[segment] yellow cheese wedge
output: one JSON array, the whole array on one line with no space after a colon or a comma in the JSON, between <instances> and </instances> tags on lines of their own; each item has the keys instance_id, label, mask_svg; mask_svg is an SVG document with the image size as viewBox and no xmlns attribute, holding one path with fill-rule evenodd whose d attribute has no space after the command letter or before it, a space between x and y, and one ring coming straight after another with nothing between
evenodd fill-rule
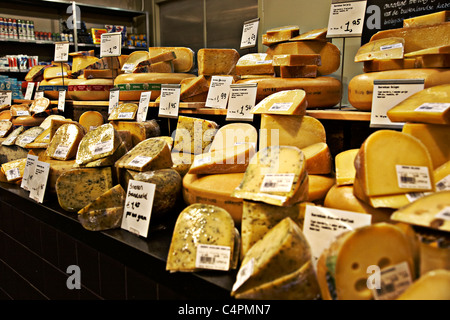
<instances>
[{"instance_id":1,"label":"yellow cheese wedge","mask_svg":"<svg viewBox=\"0 0 450 320\"><path fill-rule=\"evenodd\" d=\"M178 172L182 178L187 174L194 160L195 155L189 153L173 152L171 153L173 165L172 168Z\"/></svg>"},{"instance_id":2,"label":"yellow cheese wedge","mask_svg":"<svg viewBox=\"0 0 450 320\"><path fill-rule=\"evenodd\" d=\"M321 204L329 191L335 184L335 177L331 175L308 174L308 201Z\"/></svg>"},{"instance_id":3,"label":"yellow cheese wedge","mask_svg":"<svg viewBox=\"0 0 450 320\"><path fill-rule=\"evenodd\" d=\"M85 128L86 132L91 131L89 130L94 129L99 126L103 125L105 120L104 120L103 116L100 112L91 110L82 113L79 118L78 122Z\"/></svg>"},{"instance_id":4,"label":"yellow cheese wedge","mask_svg":"<svg viewBox=\"0 0 450 320\"><path fill-rule=\"evenodd\" d=\"M320 54L281 54L279 55L274 55L272 59L273 59L272 66L303 66L314 65L321 66L321 58Z\"/></svg>"},{"instance_id":5,"label":"yellow cheese wedge","mask_svg":"<svg viewBox=\"0 0 450 320\"><path fill-rule=\"evenodd\" d=\"M45 130L51 127L51 121L54 119L62 120L67 119L62 115L49 115L44 119L40 125L40 127L41 127Z\"/></svg>"},{"instance_id":6,"label":"yellow cheese wedge","mask_svg":"<svg viewBox=\"0 0 450 320\"><path fill-rule=\"evenodd\" d=\"M150 55L148 51L137 50L128 55L124 63L124 67L122 68L127 68L128 72L132 72L140 62L148 60L150 57Z\"/></svg>"},{"instance_id":7,"label":"yellow cheese wedge","mask_svg":"<svg viewBox=\"0 0 450 320\"><path fill-rule=\"evenodd\" d=\"M431 25L442 23L450 20L450 11L446 10L444 11L443 11L427 14L414 17L405 19L403 19L403 27L413 27Z\"/></svg>"},{"instance_id":8,"label":"yellow cheese wedge","mask_svg":"<svg viewBox=\"0 0 450 320\"><path fill-rule=\"evenodd\" d=\"M306 169L309 174L327 174L331 173L332 166L332 162L331 153L327 144L323 142L318 142L320 143L313 144L302 149L303 154L304 153L306 161Z\"/></svg>"},{"instance_id":9,"label":"yellow cheese wedge","mask_svg":"<svg viewBox=\"0 0 450 320\"><path fill-rule=\"evenodd\" d=\"M99 61L99 58L98 58L94 56L78 55L74 55L72 58L72 71L71 69L72 74L77 74L81 71L93 64Z\"/></svg>"},{"instance_id":10,"label":"yellow cheese wedge","mask_svg":"<svg viewBox=\"0 0 450 320\"><path fill-rule=\"evenodd\" d=\"M60 77L68 77L70 72L70 66L66 64L55 66L51 66L44 69L44 71L43 76L45 80L49 80Z\"/></svg>"},{"instance_id":11,"label":"yellow cheese wedge","mask_svg":"<svg viewBox=\"0 0 450 320\"><path fill-rule=\"evenodd\" d=\"M373 133L365 140L356 156L354 164L356 172L355 177L355 182L358 181L365 195L370 196L376 196L391 195L410 192L435 191L432 161L429 153L425 146L417 139L410 135L392 130L380 130Z\"/></svg>"},{"instance_id":12,"label":"yellow cheese wedge","mask_svg":"<svg viewBox=\"0 0 450 320\"><path fill-rule=\"evenodd\" d=\"M317 29L313 29L309 31L302 33L299 35L288 40L290 41L294 41L311 40L315 40L326 41L327 39L326 37L328 28L321 28Z\"/></svg>"},{"instance_id":13,"label":"yellow cheese wedge","mask_svg":"<svg viewBox=\"0 0 450 320\"><path fill-rule=\"evenodd\" d=\"M373 290L368 288L367 281L371 273L367 271L369 267L374 266L378 267L382 270L385 268L406 262L413 280L415 279L413 255L409 240L403 231L398 227L391 224L381 222L369 226L358 228L352 231L346 232L339 236L321 255L317 264L317 275L323 300L373 300Z\"/></svg>"},{"instance_id":14,"label":"yellow cheese wedge","mask_svg":"<svg viewBox=\"0 0 450 320\"><path fill-rule=\"evenodd\" d=\"M406 58L402 59L395 59L375 60L363 61L363 72L375 72L391 70L407 69L411 69L419 67L416 63L416 58Z\"/></svg>"},{"instance_id":15,"label":"yellow cheese wedge","mask_svg":"<svg viewBox=\"0 0 450 320\"><path fill-rule=\"evenodd\" d=\"M232 196L238 198L256 201L261 201L270 204L281 206L290 206L296 203L308 200L308 175L306 171L306 163L303 152L299 149L295 147L282 145L269 147L258 151L250 161L240 185L233 191Z\"/></svg>"},{"instance_id":16,"label":"yellow cheese wedge","mask_svg":"<svg viewBox=\"0 0 450 320\"><path fill-rule=\"evenodd\" d=\"M78 211L78 214L82 214L87 213L94 210L105 209L115 207L123 207L125 204L126 192L119 183L115 186L107 191L85 207Z\"/></svg>"},{"instance_id":17,"label":"yellow cheese wedge","mask_svg":"<svg viewBox=\"0 0 450 320\"><path fill-rule=\"evenodd\" d=\"M415 60L416 68L450 68L450 54L428 54L430 55L426 55L415 57Z\"/></svg>"},{"instance_id":18,"label":"yellow cheese wedge","mask_svg":"<svg viewBox=\"0 0 450 320\"><path fill-rule=\"evenodd\" d=\"M442 46L432 47L428 48L411 52L405 54L404 56L407 57L414 57L433 54L449 54L450 52L450 45L440 45Z\"/></svg>"},{"instance_id":19,"label":"yellow cheese wedge","mask_svg":"<svg viewBox=\"0 0 450 320\"><path fill-rule=\"evenodd\" d=\"M76 168L79 167L94 168L101 167L114 166L119 159L126 154L129 150L126 146L126 144L122 141L115 151L111 155L95 160L88 162L84 164L75 164L72 166Z\"/></svg>"},{"instance_id":20,"label":"yellow cheese wedge","mask_svg":"<svg viewBox=\"0 0 450 320\"><path fill-rule=\"evenodd\" d=\"M204 152L206 148L210 145L218 128L218 124L214 121L197 118L182 116L178 117L176 132L175 133L173 150L176 151L189 152L193 154L199 154Z\"/></svg>"},{"instance_id":21,"label":"yellow cheese wedge","mask_svg":"<svg viewBox=\"0 0 450 320\"><path fill-rule=\"evenodd\" d=\"M269 56L265 53L249 53L251 54L246 54L240 57L236 64L236 75L254 75L265 74L274 75L274 69L272 63L272 61Z\"/></svg>"},{"instance_id":22,"label":"yellow cheese wedge","mask_svg":"<svg viewBox=\"0 0 450 320\"><path fill-rule=\"evenodd\" d=\"M252 124L246 123L228 123L218 129L209 148L209 151L231 148L235 146L240 144L247 143L253 144L256 148L258 140L258 133L256 129Z\"/></svg>"},{"instance_id":23,"label":"yellow cheese wedge","mask_svg":"<svg viewBox=\"0 0 450 320\"><path fill-rule=\"evenodd\" d=\"M7 182L11 183L22 179L24 172L26 164L27 159L25 158L15 160L11 161L1 164L1 170L4 175L5 175Z\"/></svg>"},{"instance_id":24,"label":"yellow cheese wedge","mask_svg":"<svg viewBox=\"0 0 450 320\"><path fill-rule=\"evenodd\" d=\"M295 115L306 115L306 109L308 105L305 91L300 89L294 90L288 90L277 92L265 98L257 104L252 108L251 113L256 114L272 114Z\"/></svg>"},{"instance_id":25,"label":"yellow cheese wedge","mask_svg":"<svg viewBox=\"0 0 450 320\"><path fill-rule=\"evenodd\" d=\"M185 79L180 82L181 87L180 92L180 100L185 100L186 98L194 96L203 93L208 92L209 88L210 82L205 76L201 75L194 78L189 78Z\"/></svg>"},{"instance_id":26,"label":"yellow cheese wedge","mask_svg":"<svg viewBox=\"0 0 450 320\"><path fill-rule=\"evenodd\" d=\"M150 59L141 62L137 64L135 70L134 68L133 73L172 73L174 72L174 68L173 61L163 61L155 63L150 63Z\"/></svg>"},{"instance_id":27,"label":"yellow cheese wedge","mask_svg":"<svg viewBox=\"0 0 450 320\"><path fill-rule=\"evenodd\" d=\"M119 69L84 69L83 72L82 77L86 79L90 79L103 78L112 79L116 77L119 73Z\"/></svg>"},{"instance_id":28,"label":"yellow cheese wedge","mask_svg":"<svg viewBox=\"0 0 450 320\"><path fill-rule=\"evenodd\" d=\"M356 156L360 149L350 149L341 152L336 155L335 160L335 167L336 183L338 186L345 185L349 185L353 184L355 176L356 171L354 165L354 160Z\"/></svg>"},{"instance_id":29,"label":"yellow cheese wedge","mask_svg":"<svg viewBox=\"0 0 450 320\"><path fill-rule=\"evenodd\" d=\"M267 43L271 43L271 44L288 40L299 35L300 29L298 26L294 25L288 25L290 26L285 26L268 29L265 34L266 34L266 39Z\"/></svg>"},{"instance_id":30,"label":"yellow cheese wedge","mask_svg":"<svg viewBox=\"0 0 450 320\"><path fill-rule=\"evenodd\" d=\"M450 84L445 84L441 85L431 86L412 95L387 111L387 115L392 122L416 122L440 124L450 124L450 109L449 105L450 91Z\"/></svg>"},{"instance_id":31,"label":"yellow cheese wedge","mask_svg":"<svg viewBox=\"0 0 450 320\"><path fill-rule=\"evenodd\" d=\"M194 58L195 54L193 50L189 48L185 47L149 47L150 58L153 58L163 53L168 52L174 52L176 57L173 61L174 65L174 72L179 73L186 73L191 71L194 66Z\"/></svg>"},{"instance_id":32,"label":"yellow cheese wedge","mask_svg":"<svg viewBox=\"0 0 450 320\"><path fill-rule=\"evenodd\" d=\"M75 158L76 154L77 154L78 146L85 133L84 129L78 125L68 123L64 124L57 129L50 142L47 149L47 156L54 159L63 160L69 160Z\"/></svg>"},{"instance_id":33,"label":"yellow cheese wedge","mask_svg":"<svg viewBox=\"0 0 450 320\"><path fill-rule=\"evenodd\" d=\"M239 53L234 49L222 49L206 48L202 48L197 52L198 74L201 75L232 75L236 73L236 65L240 57Z\"/></svg>"},{"instance_id":34,"label":"yellow cheese wedge","mask_svg":"<svg viewBox=\"0 0 450 320\"><path fill-rule=\"evenodd\" d=\"M398 300L450 300L450 271L441 269L442 270L434 270L427 273L423 275L416 281L405 290L397 299Z\"/></svg>"},{"instance_id":35,"label":"yellow cheese wedge","mask_svg":"<svg viewBox=\"0 0 450 320\"><path fill-rule=\"evenodd\" d=\"M108 118L108 121L115 120L134 120L136 116L138 109L138 105L135 103L122 103L117 106L117 107L113 109Z\"/></svg>"},{"instance_id":36,"label":"yellow cheese wedge","mask_svg":"<svg viewBox=\"0 0 450 320\"><path fill-rule=\"evenodd\" d=\"M147 121L140 122L134 121L111 121L110 124L114 127L116 131L127 131L131 133L132 143L133 146L137 145L140 142L149 138L159 136L161 135L161 130L159 125L156 120L152 119Z\"/></svg>"},{"instance_id":37,"label":"yellow cheese wedge","mask_svg":"<svg viewBox=\"0 0 450 320\"><path fill-rule=\"evenodd\" d=\"M364 44L359 48L355 55L354 62L360 62L373 60L394 59L402 59L404 56L404 47L405 39L398 37L394 37L390 38L385 38L378 40L371 41Z\"/></svg>"}]
</instances>

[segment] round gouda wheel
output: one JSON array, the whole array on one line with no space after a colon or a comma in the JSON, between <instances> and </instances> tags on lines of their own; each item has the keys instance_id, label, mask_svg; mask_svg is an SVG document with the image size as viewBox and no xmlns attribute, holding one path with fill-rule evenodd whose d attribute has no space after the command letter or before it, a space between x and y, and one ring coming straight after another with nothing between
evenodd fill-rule
<instances>
[{"instance_id":1,"label":"round gouda wheel","mask_svg":"<svg viewBox=\"0 0 450 320\"><path fill-rule=\"evenodd\" d=\"M42 89L44 92L44 96L50 99L54 100L58 100L59 98L59 89L65 89L66 91L66 99L69 99L68 90L68 82L71 80L67 78L62 79L64 78L58 77L60 78L56 78L49 80L42 80L39 85L38 89Z\"/></svg>"},{"instance_id":2,"label":"round gouda wheel","mask_svg":"<svg viewBox=\"0 0 450 320\"><path fill-rule=\"evenodd\" d=\"M74 79L69 81L68 86L68 93L69 97L73 100L92 101L108 101L110 89L114 87L114 83L112 79Z\"/></svg>"}]
</instances>

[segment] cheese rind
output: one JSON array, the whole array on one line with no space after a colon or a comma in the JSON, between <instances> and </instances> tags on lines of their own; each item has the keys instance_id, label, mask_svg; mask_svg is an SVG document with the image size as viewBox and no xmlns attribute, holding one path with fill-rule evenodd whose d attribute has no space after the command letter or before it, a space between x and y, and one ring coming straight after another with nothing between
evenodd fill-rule
<instances>
[{"instance_id":1,"label":"cheese rind","mask_svg":"<svg viewBox=\"0 0 450 320\"><path fill-rule=\"evenodd\" d=\"M375 60L363 61L363 72L367 73L368 72L375 72L392 70L405 69L411 69L419 67L417 64L416 59L410 58L406 58L402 59L393 59Z\"/></svg>"},{"instance_id":2,"label":"cheese rind","mask_svg":"<svg viewBox=\"0 0 450 320\"><path fill-rule=\"evenodd\" d=\"M236 65L240 57L239 53L234 49L216 49L202 48L197 52L198 68L198 75L232 75L236 73Z\"/></svg>"},{"instance_id":3,"label":"cheese rind","mask_svg":"<svg viewBox=\"0 0 450 320\"><path fill-rule=\"evenodd\" d=\"M450 19L450 11L446 10L433 13L418 16L410 18L404 19L403 20L403 27L415 27L419 26L432 25L449 21Z\"/></svg>"},{"instance_id":4,"label":"cheese rind","mask_svg":"<svg viewBox=\"0 0 450 320\"><path fill-rule=\"evenodd\" d=\"M137 145L140 142L149 138L159 136L161 135L161 130L159 125L156 120L152 119L147 121L140 122L136 121L111 121L110 124L114 127L116 131L127 131L131 133L132 143L133 146Z\"/></svg>"},{"instance_id":5,"label":"cheese rind","mask_svg":"<svg viewBox=\"0 0 450 320\"><path fill-rule=\"evenodd\" d=\"M265 53L250 53L252 54L247 54L240 57L236 64L236 75L250 75L265 74L269 74L274 75L274 69L272 63L272 61L269 56Z\"/></svg>"},{"instance_id":6,"label":"cheese rind","mask_svg":"<svg viewBox=\"0 0 450 320\"><path fill-rule=\"evenodd\" d=\"M323 142L318 142L320 143L313 144L301 149L305 156L306 164L306 169L309 174L330 174L332 167L332 162L331 153L327 144Z\"/></svg>"},{"instance_id":7,"label":"cheese rind","mask_svg":"<svg viewBox=\"0 0 450 320\"><path fill-rule=\"evenodd\" d=\"M176 57L173 61L174 65L174 71L177 73L183 73L190 72L194 66L195 58L194 60L195 54L192 49L185 47L149 47L149 53L151 59L163 53L168 52L174 52Z\"/></svg>"},{"instance_id":8,"label":"cheese rind","mask_svg":"<svg viewBox=\"0 0 450 320\"><path fill-rule=\"evenodd\" d=\"M281 54L279 55L275 55L272 57L273 61L273 66L301 66L314 65L321 66L321 58L320 54Z\"/></svg>"}]
</instances>

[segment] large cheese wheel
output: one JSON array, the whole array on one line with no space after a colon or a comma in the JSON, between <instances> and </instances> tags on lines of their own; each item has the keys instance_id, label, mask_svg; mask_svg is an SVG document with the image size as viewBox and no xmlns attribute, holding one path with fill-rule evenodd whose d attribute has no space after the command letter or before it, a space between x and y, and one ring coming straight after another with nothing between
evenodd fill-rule
<instances>
[{"instance_id":1,"label":"large cheese wheel","mask_svg":"<svg viewBox=\"0 0 450 320\"><path fill-rule=\"evenodd\" d=\"M341 96L341 83L338 79L331 77L323 77L309 78L284 78L274 77L252 78L237 81L237 83L257 83L257 90L256 101L258 102L270 95L277 92L286 90L303 89L306 93L306 99L308 103L308 108L331 107L339 103Z\"/></svg>"},{"instance_id":2,"label":"large cheese wheel","mask_svg":"<svg viewBox=\"0 0 450 320\"><path fill-rule=\"evenodd\" d=\"M38 89L44 91L44 96L48 98L53 100L57 100L59 97L59 90L66 90L66 99L70 98L69 97L68 92L68 84L70 80L69 78L63 77L65 78L57 77L59 78L55 78L48 80L42 80L39 84L39 85Z\"/></svg>"},{"instance_id":3,"label":"large cheese wheel","mask_svg":"<svg viewBox=\"0 0 450 320\"><path fill-rule=\"evenodd\" d=\"M194 74L182 73L134 73L132 74L122 74L116 77L113 84L120 89L119 100L125 100L138 101L142 92L147 91L152 91L150 100L154 100L159 97L161 90L161 84L179 84L184 79L196 76Z\"/></svg>"},{"instance_id":4,"label":"large cheese wheel","mask_svg":"<svg viewBox=\"0 0 450 320\"><path fill-rule=\"evenodd\" d=\"M69 81L68 86L68 93L69 97L73 100L92 101L105 101L109 100L109 93L114 84L112 79L74 79Z\"/></svg>"},{"instance_id":5,"label":"large cheese wheel","mask_svg":"<svg viewBox=\"0 0 450 320\"><path fill-rule=\"evenodd\" d=\"M450 70L448 69L428 68L430 69L414 69L394 70L366 73L355 76L351 79L348 85L348 99L351 105L357 109L365 111L370 111L372 106L373 86L373 80L398 79L425 79L424 88L432 87L443 84L450 83Z\"/></svg>"}]
</instances>

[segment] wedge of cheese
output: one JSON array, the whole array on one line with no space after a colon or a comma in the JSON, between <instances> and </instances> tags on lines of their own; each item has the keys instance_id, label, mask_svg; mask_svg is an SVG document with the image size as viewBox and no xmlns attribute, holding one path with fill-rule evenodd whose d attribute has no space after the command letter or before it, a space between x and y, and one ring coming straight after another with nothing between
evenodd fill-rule
<instances>
[{"instance_id":1,"label":"wedge of cheese","mask_svg":"<svg viewBox=\"0 0 450 320\"><path fill-rule=\"evenodd\" d=\"M252 124L246 123L228 123L218 129L208 150L211 151L223 149L232 148L237 145L248 143L252 144L256 147L258 140L258 133L256 129Z\"/></svg>"},{"instance_id":2,"label":"wedge of cheese","mask_svg":"<svg viewBox=\"0 0 450 320\"><path fill-rule=\"evenodd\" d=\"M223 257L224 263L228 262L228 265L231 265L234 253L235 229L234 222L229 213L225 210L216 206L203 204L193 204L184 209L178 216L174 229L167 259L166 270L173 272L191 272L201 270L196 263L197 257L197 247L200 245L220 246L229 251L228 260Z\"/></svg>"},{"instance_id":3,"label":"wedge of cheese","mask_svg":"<svg viewBox=\"0 0 450 320\"><path fill-rule=\"evenodd\" d=\"M184 100L187 98L203 93L208 92L209 88L210 82L205 76L201 75L194 78L190 78L182 80L180 83L181 86L180 91L180 100Z\"/></svg>"},{"instance_id":4,"label":"wedge of cheese","mask_svg":"<svg viewBox=\"0 0 450 320\"><path fill-rule=\"evenodd\" d=\"M370 300L374 299L373 292L367 284L368 278L371 274L366 271L371 266L377 266L382 270L391 266L406 262L413 281L416 278L415 269L411 247L408 238L400 228L394 225L382 222L343 233L322 253L317 263L317 275L321 291L322 300Z\"/></svg>"},{"instance_id":5,"label":"wedge of cheese","mask_svg":"<svg viewBox=\"0 0 450 320\"><path fill-rule=\"evenodd\" d=\"M351 185L353 184L356 172L354 165L354 161L356 156L360 149L350 149L341 152L336 155L335 160L335 167L336 183L338 186L345 185Z\"/></svg>"},{"instance_id":6,"label":"wedge of cheese","mask_svg":"<svg viewBox=\"0 0 450 320\"><path fill-rule=\"evenodd\" d=\"M35 126L25 130L16 137L14 144L20 147L25 148L25 146L29 143L33 142L44 130L44 129L38 126Z\"/></svg>"},{"instance_id":7,"label":"wedge of cheese","mask_svg":"<svg viewBox=\"0 0 450 320\"><path fill-rule=\"evenodd\" d=\"M437 24L449 21L450 19L450 11L446 10L445 11L441 11L409 18L403 20L403 27L413 27L431 25Z\"/></svg>"},{"instance_id":8,"label":"wedge of cheese","mask_svg":"<svg viewBox=\"0 0 450 320\"><path fill-rule=\"evenodd\" d=\"M178 117L176 132L175 133L173 150L176 151L188 152L194 154L199 154L204 152L206 148L210 145L214 137L219 126L215 121L183 116Z\"/></svg>"},{"instance_id":9,"label":"wedge of cheese","mask_svg":"<svg viewBox=\"0 0 450 320\"><path fill-rule=\"evenodd\" d=\"M378 196L399 194L408 192L435 191L433 172L433 167L430 155L425 146L417 139L410 135L392 130L380 130L371 134L364 142L355 158L354 164L356 172L355 177L355 184L357 180L365 195L370 196Z\"/></svg>"},{"instance_id":10,"label":"wedge of cheese","mask_svg":"<svg viewBox=\"0 0 450 320\"><path fill-rule=\"evenodd\" d=\"M410 193L402 193L386 195L369 196L365 194L365 192L361 186L360 180L355 180L353 186L353 192L356 197L364 202L374 208L386 208L397 209L409 204L411 202L407 196Z\"/></svg>"},{"instance_id":11,"label":"wedge of cheese","mask_svg":"<svg viewBox=\"0 0 450 320\"><path fill-rule=\"evenodd\" d=\"M45 130L49 128L50 128L52 120L56 119L57 120L65 120L66 118L62 115L49 115L43 120L40 126L41 127Z\"/></svg>"},{"instance_id":12,"label":"wedge of cheese","mask_svg":"<svg viewBox=\"0 0 450 320\"><path fill-rule=\"evenodd\" d=\"M325 142L318 142L320 143L313 144L301 149L305 156L306 164L306 169L309 174L330 174L332 167L332 160L331 153L328 146Z\"/></svg>"},{"instance_id":13,"label":"wedge of cheese","mask_svg":"<svg viewBox=\"0 0 450 320\"><path fill-rule=\"evenodd\" d=\"M178 172L182 178L187 174L194 160L195 155L188 153L176 152L176 151L171 153L173 165L172 168Z\"/></svg>"},{"instance_id":14,"label":"wedge of cheese","mask_svg":"<svg viewBox=\"0 0 450 320\"><path fill-rule=\"evenodd\" d=\"M9 120L0 120L0 138L7 136L8 134L12 132L13 128L12 122Z\"/></svg>"},{"instance_id":15,"label":"wedge of cheese","mask_svg":"<svg viewBox=\"0 0 450 320\"><path fill-rule=\"evenodd\" d=\"M125 203L126 193L120 184L118 184L113 187L104 193L92 202L87 205L77 212L79 214L84 214L94 210L104 209L116 207L124 207Z\"/></svg>"},{"instance_id":16,"label":"wedge of cheese","mask_svg":"<svg viewBox=\"0 0 450 320\"><path fill-rule=\"evenodd\" d=\"M128 56L125 61L123 67L122 65L122 70L128 72L133 72L139 63L146 60L150 59L150 55L149 51L137 50L128 55Z\"/></svg>"},{"instance_id":17,"label":"wedge of cheese","mask_svg":"<svg viewBox=\"0 0 450 320\"><path fill-rule=\"evenodd\" d=\"M140 142L149 138L159 136L161 135L161 130L159 125L156 120L153 119L151 120L141 122L137 121L111 121L110 124L118 131L126 131L130 132L132 140L132 145L135 146Z\"/></svg>"},{"instance_id":18,"label":"wedge of cheese","mask_svg":"<svg viewBox=\"0 0 450 320\"><path fill-rule=\"evenodd\" d=\"M450 84L439 85L431 86L412 95L387 111L387 115L392 122L418 122L436 124L450 124L450 106L449 102L450 96Z\"/></svg>"},{"instance_id":19,"label":"wedge of cheese","mask_svg":"<svg viewBox=\"0 0 450 320\"><path fill-rule=\"evenodd\" d=\"M240 57L239 53L234 49L223 49L205 48L201 48L197 53L198 75L232 75L236 74L236 65Z\"/></svg>"},{"instance_id":20,"label":"wedge of cheese","mask_svg":"<svg viewBox=\"0 0 450 320\"><path fill-rule=\"evenodd\" d=\"M256 114L273 114L296 115L305 115L308 104L306 97L306 91L299 89L294 90L288 90L277 92L265 98L257 104L252 108L251 113Z\"/></svg>"},{"instance_id":21,"label":"wedge of cheese","mask_svg":"<svg viewBox=\"0 0 450 320\"><path fill-rule=\"evenodd\" d=\"M177 73L183 73L190 72L193 68L195 64L195 53L192 49L185 47L150 47L149 50L150 58L154 58L159 55L163 53L169 52L173 52L177 58L173 60L174 66L174 71Z\"/></svg>"},{"instance_id":22,"label":"wedge of cheese","mask_svg":"<svg viewBox=\"0 0 450 320\"><path fill-rule=\"evenodd\" d=\"M312 174L308 174L308 201L320 204L322 203L328 192L335 184L335 177L330 174L326 175Z\"/></svg>"},{"instance_id":23,"label":"wedge of cheese","mask_svg":"<svg viewBox=\"0 0 450 320\"><path fill-rule=\"evenodd\" d=\"M117 107L113 109L108 118L108 121L117 120L134 120L136 116L138 109L138 105L135 103L122 103L117 106Z\"/></svg>"},{"instance_id":24,"label":"wedge of cheese","mask_svg":"<svg viewBox=\"0 0 450 320\"><path fill-rule=\"evenodd\" d=\"M427 55L426 55L415 57L415 67L418 68L450 68L450 54L429 54Z\"/></svg>"},{"instance_id":25,"label":"wedge of cheese","mask_svg":"<svg viewBox=\"0 0 450 320\"><path fill-rule=\"evenodd\" d=\"M64 63L65 64L60 64L57 66L50 66L44 69L43 76L45 80L50 80L59 77L68 77L70 73L70 66Z\"/></svg>"},{"instance_id":26,"label":"wedge of cheese","mask_svg":"<svg viewBox=\"0 0 450 320\"><path fill-rule=\"evenodd\" d=\"M47 156L54 159L63 160L69 160L75 158L77 154L79 144L83 137L85 133L83 129L79 126L75 124L70 124L68 123L61 126L57 129L48 146L46 150Z\"/></svg>"},{"instance_id":27,"label":"wedge of cheese","mask_svg":"<svg viewBox=\"0 0 450 320\"><path fill-rule=\"evenodd\" d=\"M320 54L281 54L279 55L275 55L272 57L273 61L273 66L305 66L312 65L321 66L321 58Z\"/></svg>"},{"instance_id":28,"label":"wedge of cheese","mask_svg":"<svg viewBox=\"0 0 450 320\"><path fill-rule=\"evenodd\" d=\"M419 271L421 275L434 270L443 269L450 270L450 246L447 240L448 236L446 232L441 232L427 228L421 228L420 231L416 231L415 232L419 249L419 255L420 259L419 263L420 267ZM417 230L417 227L410 227L414 230ZM403 224L410 226L409 224Z\"/></svg>"},{"instance_id":29,"label":"wedge of cheese","mask_svg":"<svg viewBox=\"0 0 450 320\"><path fill-rule=\"evenodd\" d=\"M119 207L109 207L102 209L97 209L88 211L90 212L82 213L77 215L78 219L83 227L87 230L92 231L100 231L112 229L120 228L122 220L124 209L124 205Z\"/></svg>"},{"instance_id":30,"label":"wedge of cheese","mask_svg":"<svg viewBox=\"0 0 450 320\"><path fill-rule=\"evenodd\" d=\"M434 176L436 184L436 189L437 191L450 190L450 161L448 161L440 166L434 170Z\"/></svg>"},{"instance_id":31,"label":"wedge of cheese","mask_svg":"<svg viewBox=\"0 0 450 320\"><path fill-rule=\"evenodd\" d=\"M300 149L290 146L272 146L258 151L255 156L251 159L240 185L233 191L232 196L238 198L256 201L261 201L270 204L281 206L289 206L299 202L306 201L308 197L308 175L306 171L306 163L304 155Z\"/></svg>"},{"instance_id":32,"label":"wedge of cheese","mask_svg":"<svg viewBox=\"0 0 450 320\"><path fill-rule=\"evenodd\" d=\"M440 46L432 47L415 51L411 52L405 54L405 57L410 58L414 58L420 56L430 55L443 54L450 54L450 45L442 45Z\"/></svg>"},{"instance_id":33,"label":"wedge of cheese","mask_svg":"<svg viewBox=\"0 0 450 320\"><path fill-rule=\"evenodd\" d=\"M15 104L17 105L12 105L10 108L11 115L12 117L23 116L29 116L30 114L29 106L25 104Z\"/></svg>"},{"instance_id":34,"label":"wedge of cheese","mask_svg":"<svg viewBox=\"0 0 450 320\"><path fill-rule=\"evenodd\" d=\"M139 63L133 71L133 73L173 73L174 71L174 66L173 61L163 61L155 63L150 63L150 58L149 60L143 61Z\"/></svg>"},{"instance_id":35,"label":"wedge of cheese","mask_svg":"<svg viewBox=\"0 0 450 320\"><path fill-rule=\"evenodd\" d=\"M449 289L450 285L450 271L442 269L440 270L434 270L427 273L423 275L403 292L397 299L398 300L450 300L450 293Z\"/></svg>"},{"instance_id":36,"label":"wedge of cheese","mask_svg":"<svg viewBox=\"0 0 450 320\"><path fill-rule=\"evenodd\" d=\"M18 126L10 132L2 142L2 146L10 146L14 145L17 138L25 129L23 126Z\"/></svg>"},{"instance_id":37,"label":"wedge of cheese","mask_svg":"<svg viewBox=\"0 0 450 320\"><path fill-rule=\"evenodd\" d=\"M391 37L389 38L385 38L368 42L362 45L358 50L355 55L354 62L359 62L375 60L394 59L404 59L404 50L405 40L400 37Z\"/></svg>"},{"instance_id":38,"label":"wedge of cheese","mask_svg":"<svg viewBox=\"0 0 450 320\"><path fill-rule=\"evenodd\" d=\"M25 158L15 160L11 161L1 164L1 170L4 175L5 175L7 182L11 183L22 179L24 172L26 164L27 159Z\"/></svg>"},{"instance_id":39,"label":"wedge of cheese","mask_svg":"<svg viewBox=\"0 0 450 320\"><path fill-rule=\"evenodd\" d=\"M306 32L302 33L297 36L290 39L289 40L289 41L293 41L312 40L316 40L325 41L327 40L326 36L327 34L328 28L321 28L317 29L313 29Z\"/></svg>"},{"instance_id":40,"label":"wedge of cheese","mask_svg":"<svg viewBox=\"0 0 450 320\"><path fill-rule=\"evenodd\" d=\"M240 57L236 64L236 75L256 75L265 74L274 75L274 69L272 63L272 61L269 56L265 53L250 53L244 55Z\"/></svg>"},{"instance_id":41,"label":"wedge of cheese","mask_svg":"<svg viewBox=\"0 0 450 320\"><path fill-rule=\"evenodd\" d=\"M114 166L117 161L129 151L129 150L126 146L126 145L122 140L121 142L115 151L111 155L82 164L74 164L74 167L79 167L94 168L99 167Z\"/></svg>"},{"instance_id":42,"label":"wedge of cheese","mask_svg":"<svg viewBox=\"0 0 450 320\"><path fill-rule=\"evenodd\" d=\"M300 30L299 26L293 25L288 25L290 26L285 26L268 29L265 34L266 34L266 41L273 44L274 43L286 41L290 40L290 39L299 35Z\"/></svg>"}]
</instances>

